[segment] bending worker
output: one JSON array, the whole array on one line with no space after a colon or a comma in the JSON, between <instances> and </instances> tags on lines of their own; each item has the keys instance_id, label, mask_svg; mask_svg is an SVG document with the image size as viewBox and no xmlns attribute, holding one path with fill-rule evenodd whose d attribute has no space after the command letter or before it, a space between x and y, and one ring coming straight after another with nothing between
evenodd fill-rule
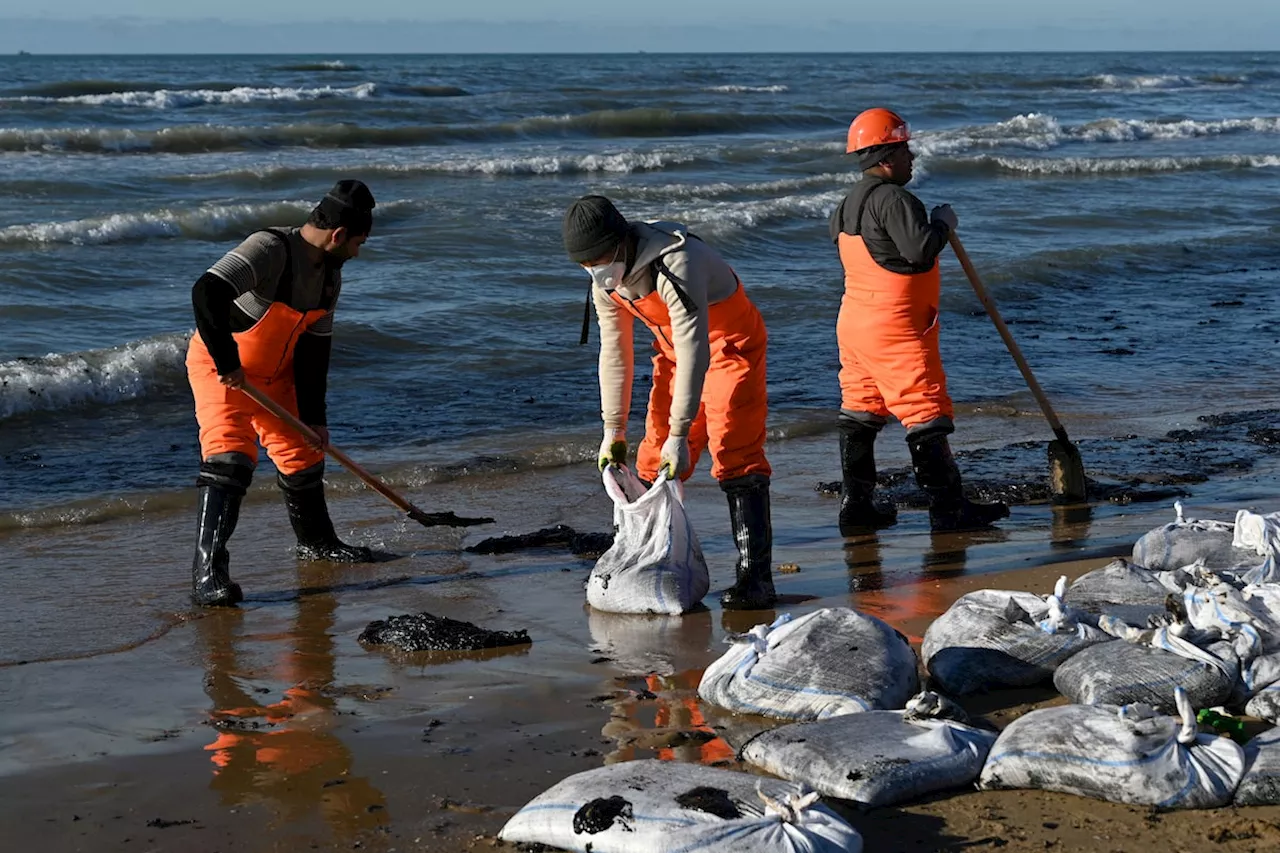
<instances>
[{"instance_id":1,"label":"bending worker","mask_svg":"<svg viewBox=\"0 0 1280 853\"><path fill-rule=\"evenodd\" d=\"M870 109L855 117L848 132L847 152L856 155L863 176L830 218L830 234L838 249L844 272L845 289L837 324L842 402L838 419L843 482L839 522L842 535L887 526L896 521L895 509L872 500L877 477L873 448L877 435L892 414L905 426L916 481L929 497L931 526L935 531L981 528L1009 515L1004 503L976 504L965 498L947 436L954 431L953 410L939 348L940 255L958 221L949 204L934 208L928 217L920 200L905 188L913 173L908 123L888 109Z\"/></svg>"},{"instance_id":2,"label":"bending worker","mask_svg":"<svg viewBox=\"0 0 1280 853\"><path fill-rule=\"evenodd\" d=\"M727 496L734 537L739 550L735 584L721 595L725 609L760 609L772 606L776 598L771 572L772 544L769 491L771 469L763 450L767 409L766 370L767 333L762 319L733 270L716 251L678 224L667 222L627 222L608 198L591 194L572 203L563 220L563 237L568 256L591 274L591 294L601 332L599 375L604 435L598 458L600 469L627 461L626 433L634 373L633 321L638 318L654 334L653 378L644 438L637 453L636 468L639 477L652 483L663 468L671 477L689 478L704 448L711 452L712 473Z\"/></svg>"},{"instance_id":3,"label":"bending worker","mask_svg":"<svg viewBox=\"0 0 1280 853\"><path fill-rule=\"evenodd\" d=\"M227 546L257 462L259 440L277 469L277 478L297 541L299 559L365 563L373 557L368 549L344 544L336 535L323 494L324 447L312 445L240 390L247 380L308 425L327 443L326 394L335 304L340 293L342 263L357 256L370 231L375 200L362 181L342 180L320 201L302 227L256 231L204 273L192 288L197 330L190 341L187 364L199 428L202 460L198 482L200 497L191 600L201 606L233 605L242 599L241 588L230 580Z\"/></svg>"}]
</instances>

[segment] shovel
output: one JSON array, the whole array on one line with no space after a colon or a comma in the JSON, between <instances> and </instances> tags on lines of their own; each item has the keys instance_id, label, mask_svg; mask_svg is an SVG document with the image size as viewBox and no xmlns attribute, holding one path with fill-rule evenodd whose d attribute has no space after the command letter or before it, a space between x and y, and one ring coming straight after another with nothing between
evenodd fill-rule
<instances>
[{"instance_id":1,"label":"shovel","mask_svg":"<svg viewBox=\"0 0 1280 853\"><path fill-rule=\"evenodd\" d=\"M992 299L986 290L957 235L951 231L949 242L977 296L992 320L1033 395L1039 404L1056 437L1048 446L1048 456L1050 468L1050 486L1053 502L1061 504L1086 502L1087 494L1086 478L1082 460L1078 449L1069 439L1065 429L1033 374Z\"/></svg>"},{"instance_id":2,"label":"shovel","mask_svg":"<svg viewBox=\"0 0 1280 853\"><path fill-rule=\"evenodd\" d=\"M450 511L435 513L427 513L419 509L349 457L342 451L331 445L327 445L324 450L349 471L382 496L406 513L409 518L427 527L440 526L465 527L493 523L494 519L460 517ZM247 382L239 389L261 406L283 421L304 437L318 445L322 442L317 433L257 388Z\"/></svg>"}]
</instances>

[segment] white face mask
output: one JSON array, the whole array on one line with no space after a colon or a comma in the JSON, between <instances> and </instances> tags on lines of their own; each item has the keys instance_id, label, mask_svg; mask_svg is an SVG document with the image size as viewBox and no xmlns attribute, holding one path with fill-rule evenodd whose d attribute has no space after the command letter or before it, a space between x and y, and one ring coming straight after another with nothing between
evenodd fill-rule
<instances>
[{"instance_id":1,"label":"white face mask","mask_svg":"<svg viewBox=\"0 0 1280 853\"><path fill-rule=\"evenodd\" d=\"M615 259L610 263L585 268L591 277L594 284L605 290L615 289L623 283L626 270L625 260L619 260L618 255L622 248L621 243L615 253Z\"/></svg>"}]
</instances>

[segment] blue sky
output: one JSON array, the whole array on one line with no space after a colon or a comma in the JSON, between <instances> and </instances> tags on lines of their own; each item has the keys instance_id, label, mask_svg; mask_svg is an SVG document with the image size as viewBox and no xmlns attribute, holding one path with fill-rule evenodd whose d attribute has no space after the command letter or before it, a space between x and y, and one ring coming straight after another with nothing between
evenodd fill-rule
<instances>
[{"instance_id":1,"label":"blue sky","mask_svg":"<svg viewBox=\"0 0 1280 853\"><path fill-rule=\"evenodd\" d=\"M220 0L216 4L176 3L171 0L43 0L29 9L38 8L40 17L137 17L159 19L287 20L297 17L349 20L394 19L420 21L566 22L585 21L620 25L633 16L651 20L664 16L671 25L683 17L701 21L729 20L794 24L805 18L828 19L855 23L865 18L889 24L895 20L891 5L830 0L650 0L640 3L604 3L594 0L470 0L462 5L435 0L273 0ZM1123 5L1112 0L1073 0L1069 3L1044 3L1033 0L915 0L903 6L902 26L931 20L970 21L977 24L1011 21L1027 24L1100 21L1147 22L1197 20L1211 7L1216 26L1235 27L1261 17L1280 19L1274 0L1224 0L1209 7L1201 0L1131 0Z\"/></svg>"},{"instance_id":2,"label":"blue sky","mask_svg":"<svg viewBox=\"0 0 1280 853\"><path fill-rule=\"evenodd\" d=\"M850 2L845 0L645 0L630 3L589 0L354 0L220 0L213 4L156 0L41 0L20 13L0 7L0 55L23 50L40 53L130 52L572 52L695 50L719 51L1012 50L1260 50L1280 48L1280 0L1224 0L1208 5L1201 0L1071 0L1070 4L1035 0L916 0L903 4ZM284 22L309 22L291 31Z\"/></svg>"}]
</instances>

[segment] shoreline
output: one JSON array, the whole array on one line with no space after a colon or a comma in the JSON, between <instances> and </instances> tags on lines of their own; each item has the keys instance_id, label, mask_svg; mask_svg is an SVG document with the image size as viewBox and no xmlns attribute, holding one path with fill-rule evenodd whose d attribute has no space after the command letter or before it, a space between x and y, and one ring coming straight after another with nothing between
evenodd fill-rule
<instances>
[{"instance_id":1,"label":"shoreline","mask_svg":"<svg viewBox=\"0 0 1280 853\"><path fill-rule=\"evenodd\" d=\"M733 558L723 495L704 473L688 483L685 502L712 571L708 609L676 619L635 619L591 612L581 586L593 563L558 549L489 556L461 551L485 538L565 523L584 533L608 529L611 513L593 468L574 468L470 478L432 488L430 507L485 511L504 522L488 529L429 530L395 519L373 494L335 493L333 513L342 535L405 555L391 562L359 567L295 565L283 510L264 502L251 505L232 544L233 577L244 585L248 601L235 611L192 612L185 603L190 519L185 511L12 536L25 576L39 579L40 587L16 582L13 599L25 602L0 629L9 659L56 658L42 663L0 666L0 824L6 838L52 850L226 850L362 849L451 851L486 848L511 813L561 778L605 762L657 756L682 761L734 761L726 735L762 722L733 718L695 699L700 672L723 652L724 636L773 619L775 613L725 614L716 594L731 581ZM829 442L817 438L783 443L769 452L782 476L774 479L775 564L796 563L799 574L775 574L785 611L798 615L823 606L854 606L887 620L917 642L929 621L965 591L1008 586L1048 593L1059 574L1076 575L1129 552L1139 535L1173 518L1172 506L1097 504L1084 514L1038 505L1018 506L999 530L933 536L924 511L905 509L897 526L875 535L842 540L833 523L838 502L813 487L830 476ZM1196 850L1202 817L1163 814L1155 827L1146 811L1056 795L1020 792L957 792L904 807L850 815L871 849L977 849L1003 838L1007 850L1077 849L1094 835L1113 837L1116 851L1144 853L1149 842ZM500 630L528 629L533 645L466 656L394 655L362 647L354 639L369 621L422 610ZM1199 485L1188 514L1224 518L1267 485L1263 471ZM1002 692L963 703L999 723L1053 696L1052 690ZM1249 809L1238 819L1280 825L1280 811ZM86 547L122 560L107 568L86 564ZM1229 834L1235 812L1208 819ZM1230 853L1254 848L1229 840L1219 848Z\"/></svg>"}]
</instances>

